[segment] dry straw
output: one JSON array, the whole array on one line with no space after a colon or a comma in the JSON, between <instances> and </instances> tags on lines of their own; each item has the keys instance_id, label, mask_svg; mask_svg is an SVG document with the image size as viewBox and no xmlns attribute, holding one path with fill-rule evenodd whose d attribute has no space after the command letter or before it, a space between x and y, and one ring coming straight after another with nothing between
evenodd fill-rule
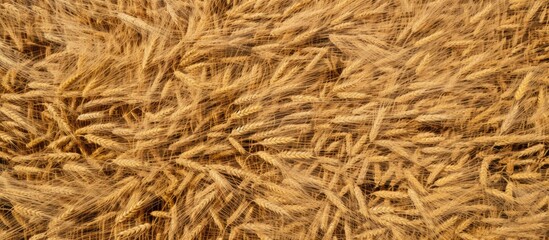
<instances>
[{"instance_id":1,"label":"dry straw","mask_svg":"<svg viewBox=\"0 0 549 240\"><path fill-rule=\"evenodd\" d=\"M549 89L549 3L545 1L512 0L502 1L402 0L398 1L266 0L160 0L146 1L60 0L38 1L10 0L0 4L0 239L416 239L543 239L549 237L548 199Z\"/></svg>"}]
</instances>

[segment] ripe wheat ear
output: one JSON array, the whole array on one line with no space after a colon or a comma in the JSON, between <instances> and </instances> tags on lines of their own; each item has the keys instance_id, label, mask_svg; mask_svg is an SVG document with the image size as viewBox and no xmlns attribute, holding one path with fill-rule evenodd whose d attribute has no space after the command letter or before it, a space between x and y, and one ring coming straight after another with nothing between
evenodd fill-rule
<instances>
[{"instance_id":1,"label":"ripe wheat ear","mask_svg":"<svg viewBox=\"0 0 549 240\"><path fill-rule=\"evenodd\" d=\"M149 0L106 1L102 0L0 0L0 239L326 239L549 239L548 193L549 89L549 2L540 0L479 1L449 0L340 0Z\"/></svg>"}]
</instances>

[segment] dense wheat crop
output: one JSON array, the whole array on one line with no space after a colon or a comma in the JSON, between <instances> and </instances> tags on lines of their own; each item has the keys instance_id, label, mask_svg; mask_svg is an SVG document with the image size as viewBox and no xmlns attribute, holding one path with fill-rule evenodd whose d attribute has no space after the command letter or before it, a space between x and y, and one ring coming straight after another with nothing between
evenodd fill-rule
<instances>
[{"instance_id":1,"label":"dense wheat crop","mask_svg":"<svg viewBox=\"0 0 549 240\"><path fill-rule=\"evenodd\" d=\"M540 239L549 237L549 95L549 2L542 0L387 0L35 0L0 0L0 239L78 239L326 239Z\"/></svg>"}]
</instances>

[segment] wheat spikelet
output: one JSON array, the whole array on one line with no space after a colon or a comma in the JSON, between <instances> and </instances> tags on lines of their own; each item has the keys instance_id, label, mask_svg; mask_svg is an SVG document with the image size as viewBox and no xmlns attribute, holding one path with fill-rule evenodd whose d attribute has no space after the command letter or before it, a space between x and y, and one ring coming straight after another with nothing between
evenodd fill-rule
<instances>
[{"instance_id":1,"label":"wheat spikelet","mask_svg":"<svg viewBox=\"0 0 549 240\"><path fill-rule=\"evenodd\" d=\"M439 38L445 34L445 31L441 30L421 39L414 43L414 47L420 47L433 41Z\"/></svg>"},{"instance_id":2,"label":"wheat spikelet","mask_svg":"<svg viewBox=\"0 0 549 240\"><path fill-rule=\"evenodd\" d=\"M377 145L379 145L389 149L393 152L405 158L410 159L411 155L408 151L397 143L393 141L385 140L378 140L374 142Z\"/></svg>"},{"instance_id":3,"label":"wheat spikelet","mask_svg":"<svg viewBox=\"0 0 549 240\"><path fill-rule=\"evenodd\" d=\"M114 159L113 162L115 164L122 167L133 168L139 168L144 166L145 164L142 162L138 160L132 159Z\"/></svg>"},{"instance_id":4,"label":"wheat spikelet","mask_svg":"<svg viewBox=\"0 0 549 240\"><path fill-rule=\"evenodd\" d=\"M26 130L36 135L37 131L37 130L34 126L30 124L22 117L17 112L5 107L0 107L0 113L1 111L4 115L13 120L19 125L23 126Z\"/></svg>"},{"instance_id":5,"label":"wheat spikelet","mask_svg":"<svg viewBox=\"0 0 549 240\"><path fill-rule=\"evenodd\" d=\"M79 173L90 173L89 169L86 167L79 164L73 163L67 163L63 165L63 170Z\"/></svg>"},{"instance_id":6,"label":"wheat spikelet","mask_svg":"<svg viewBox=\"0 0 549 240\"><path fill-rule=\"evenodd\" d=\"M260 95L256 94L252 94L250 95L242 96L236 99L233 103L236 105L241 105L250 103L260 98Z\"/></svg>"},{"instance_id":7,"label":"wheat spikelet","mask_svg":"<svg viewBox=\"0 0 549 240\"><path fill-rule=\"evenodd\" d=\"M320 49L316 56L315 56L305 68L304 71L306 72L310 71L320 62L323 57L327 54L328 50L327 48L323 48L321 49ZM315 99L310 99L313 100Z\"/></svg>"},{"instance_id":8,"label":"wheat spikelet","mask_svg":"<svg viewBox=\"0 0 549 240\"><path fill-rule=\"evenodd\" d=\"M152 211L150 214L155 217L159 218L163 218L170 219L171 217L170 213L169 212L159 211Z\"/></svg>"},{"instance_id":9,"label":"wheat spikelet","mask_svg":"<svg viewBox=\"0 0 549 240\"><path fill-rule=\"evenodd\" d=\"M69 207L59 214L52 219L48 224L48 228L51 229L59 229L64 223L65 225L67 221L66 221L70 216L74 214L74 207L70 206L72 207Z\"/></svg>"},{"instance_id":10,"label":"wheat spikelet","mask_svg":"<svg viewBox=\"0 0 549 240\"><path fill-rule=\"evenodd\" d=\"M217 185L219 185L222 190L227 191L232 189L231 184L218 172L216 170L210 169L208 172L210 176L214 181Z\"/></svg>"},{"instance_id":11,"label":"wheat spikelet","mask_svg":"<svg viewBox=\"0 0 549 240\"><path fill-rule=\"evenodd\" d=\"M398 215L388 214L383 214L378 218L384 222L389 223L393 223L399 225L411 227L415 226L415 224L409 220L405 218L397 216Z\"/></svg>"},{"instance_id":12,"label":"wheat spikelet","mask_svg":"<svg viewBox=\"0 0 549 240\"><path fill-rule=\"evenodd\" d=\"M237 140L232 137L229 137L227 138L230 144L241 154L245 154L246 152L246 151L243 147Z\"/></svg>"},{"instance_id":13,"label":"wheat spikelet","mask_svg":"<svg viewBox=\"0 0 549 240\"><path fill-rule=\"evenodd\" d=\"M332 192L328 190L323 192L326 196L329 201L333 204L341 211L344 213L348 212L348 209L340 198Z\"/></svg>"},{"instance_id":14,"label":"wheat spikelet","mask_svg":"<svg viewBox=\"0 0 549 240\"><path fill-rule=\"evenodd\" d=\"M511 203L515 202L515 199L513 197L506 194L505 193L495 189L487 189L484 191L488 194L506 201Z\"/></svg>"},{"instance_id":15,"label":"wheat spikelet","mask_svg":"<svg viewBox=\"0 0 549 240\"><path fill-rule=\"evenodd\" d=\"M253 173L242 170L242 169L230 167L231 166L220 165L214 164L216 165L211 164L213 165L209 165L210 168L225 172L226 173L235 176L248 179L255 181L259 181L259 176Z\"/></svg>"},{"instance_id":16,"label":"wheat spikelet","mask_svg":"<svg viewBox=\"0 0 549 240\"><path fill-rule=\"evenodd\" d=\"M242 135L248 133L252 131L256 131L261 128L265 127L268 124L265 122L253 122L255 123L250 123L239 127L232 130L231 135L237 136Z\"/></svg>"},{"instance_id":17,"label":"wheat spikelet","mask_svg":"<svg viewBox=\"0 0 549 240\"><path fill-rule=\"evenodd\" d=\"M117 235L117 236L122 237L130 237L143 234L144 233L149 230L152 226L150 223L146 223L144 224L138 225L120 232Z\"/></svg>"},{"instance_id":18,"label":"wheat spikelet","mask_svg":"<svg viewBox=\"0 0 549 240\"><path fill-rule=\"evenodd\" d=\"M291 45L295 45L306 44L306 42L311 40L320 30L320 28L312 28L314 29L310 29L304 32L303 32L297 36L290 42L287 44Z\"/></svg>"},{"instance_id":19,"label":"wheat spikelet","mask_svg":"<svg viewBox=\"0 0 549 240\"><path fill-rule=\"evenodd\" d=\"M1 140L7 143L12 143L14 139L13 137L8 134L4 132L0 132L0 140ZM32 145L31 146L32 148Z\"/></svg>"},{"instance_id":20,"label":"wheat spikelet","mask_svg":"<svg viewBox=\"0 0 549 240\"><path fill-rule=\"evenodd\" d=\"M408 196L408 194L402 192L390 191L378 191L371 193L374 195L383 198L397 199L402 198L407 198Z\"/></svg>"},{"instance_id":21,"label":"wheat spikelet","mask_svg":"<svg viewBox=\"0 0 549 240\"><path fill-rule=\"evenodd\" d=\"M92 143L93 143L106 148L118 151L122 151L125 149L122 144L119 143L110 139L103 138L95 135L89 134L87 134L83 137L85 138Z\"/></svg>"},{"instance_id":22,"label":"wheat spikelet","mask_svg":"<svg viewBox=\"0 0 549 240\"><path fill-rule=\"evenodd\" d=\"M267 138L259 142L258 143L265 146L285 145L292 143L296 141L296 139L292 137L274 137L270 138Z\"/></svg>"},{"instance_id":23,"label":"wheat spikelet","mask_svg":"<svg viewBox=\"0 0 549 240\"><path fill-rule=\"evenodd\" d=\"M290 215L284 208L284 207L279 206L265 199L259 198L257 198L253 201L259 206L266 209L270 210L276 213L281 215L290 216Z\"/></svg>"},{"instance_id":24,"label":"wheat spikelet","mask_svg":"<svg viewBox=\"0 0 549 240\"><path fill-rule=\"evenodd\" d=\"M456 215L457 216L453 216L447 220L437 225L437 228L435 233L438 234L447 230L452 226L456 224L456 223L460 218L460 217Z\"/></svg>"},{"instance_id":25,"label":"wheat spikelet","mask_svg":"<svg viewBox=\"0 0 549 240\"><path fill-rule=\"evenodd\" d=\"M48 104L46 104L46 109L54 120L56 121L60 129L65 132L71 132L70 126L69 125L66 121L65 119L64 119L60 116L59 115L52 105Z\"/></svg>"},{"instance_id":26,"label":"wheat spikelet","mask_svg":"<svg viewBox=\"0 0 549 240\"><path fill-rule=\"evenodd\" d=\"M377 136L387 108L383 107L381 108L380 108L372 125L372 127L369 134L369 138L370 142L373 142Z\"/></svg>"},{"instance_id":27,"label":"wheat spikelet","mask_svg":"<svg viewBox=\"0 0 549 240\"><path fill-rule=\"evenodd\" d=\"M472 79L470 80L478 79L491 75L495 73L500 70L497 68L490 68L486 69L473 73L466 76L466 79Z\"/></svg>"},{"instance_id":28,"label":"wheat spikelet","mask_svg":"<svg viewBox=\"0 0 549 240\"><path fill-rule=\"evenodd\" d=\"M411 171L407 170L405 170L404 173L405 177L408 181L411 187L415 190L421 193L427 193L427 191L424 187L414 176Z\"/></svg>"},{"instance_id":29,"label":"wheat spikelet","mask_svg":"<svg viewBox=\"0 0 549 240\"><path fill-rule=\"evenodd\" d=\"M533 180L541 178L541 174L533 172L523 172L519 173L516 173L510 176L512 178L510 179L519 180Z\"/></svg>"},{"instance_id":30,"label":"wheat spikelet","mask_svg":"<svg viewBox=\"0 0 549 240\"><path fill-rule=\"evenodd\" d=\"M13 207L13 210L17 213L29 218L42 218L47 217L45 213L41 212L38 210L22 206L18 205L17 205Z\"/></svg>"},{"instance_id":31,"label":"wheat spikelet","mask_svg":"<svg viewBox=\"0 0 549 240\"><path fill-rule=\"evenodd\" d=\"M514 96L516 100L521 100L525 94L525 93L531 82L534 76L534 72L528 72L520 84L517 90L516 91Z\"/></svg>"},{"instance_id":32,"label":"wheat spikelet","mask_svg":"<svg viewBox=\"0 0 549 240\"><path fill-rule=\"evenodd\" d=\"M312 153L308 152L289 151L285 151L277 154L276 156L281 158L284 159L310 159L314 157Z\"/></svg>"},{"instance_id":33,"label":"wheat spikelet","mask_svg":"<svg viewBox=\"0 0 549 240\"><path fill-rule=\"evenodd\" d=\"M147 200L143 199L140 200L130 205L121 213L115 218L115 222L118 223L125 221L127 219L133 215L137 214L137 213L140 209L144 207L144 206L147 202Z\"/></svg>"},{"instance_id":34,"label":"wheat spikelet","mask_svg":"<svg viewBox=\"0 0 549 240\"><path fill-rule=\"evenodd\" d=\"M118 13L117 16L119 18L123 21L128 24L148 31L154 33L159 33L157 29L151 26L150 26L142 20L128 15L123 13Z\"/></svg>"},{"instance_id":35,"label":"wheat spikelet","mask_svg":"<svg viewBox=\"0 0 549 240\"><path fill-rule=\"evenodd\" d=\"M234 113L230 116L230 119L240 119L244 117L248 116L257 112L261 110L263 106L257 105L253 106L250 106L240 110Z\"/></svg>"},{"instance_id":36,"label":"wheat spikelet","mask_svg":"<svg viewBox=\"0 0 549 240\"><path fill-rule=\"evenodd\" d=\"M412 189L408 189L408 195L412 201L414 205L424 219L428 226L432 229L436 228L435 227L429 212L425 207L418 194Z\"/></svg>"},{"instance_id":37,"label":"wheat spikelet","mask_svg":"<svg viewBox=\"0 0 549 240\"><path fill-rule=\"evenodd\" d=\"M200 164L191 160L188 159L184 157L180 157L174 161L180 165L194 169L201 171L205 171L206 168Z\"/></svg>"},{"instance_id":38,"label":"wheat spikelet","mask_svg":"<svg viewBox=\"0 0 549 240\"><path fill-rule=\"evenodd\" d=\"M433 183L433 186L444 186L457 181L462 177L462 173L454 173L456 174L451 174L445 177L441 178L440 178Z\"/></svg>"},{"instance_id":39,"label":"wheat spikelet","mask_svg":"<svg viewBox=\"0 0 549 240\"><path fill-rule=\"evenodd\" d=\"M505 118L501 125L500 132L500 133L504 133L510 128L512 124L515 119L519 109L519 105L514 105L509 112Z\"/></svg>"},{"instance_id":40,"label":"wheat spikelet","mask_svg":"<svg viewBox=\"0 0 549 240\"><path fill-rule=\"evenodd\" d=\"M50 148L57 148L62 147L61 145L65 144L69 141L70 141L72 137L70 136L63 136L51 142L50 143L48 146Z\"/></svg>"},{"instance_id":41,"label":"wheat spikelet","mask_svg":"<svg viewBox=\"0 0 549 240\"><path fill-rule=\"evenodd\" d=\"M214 200L216 200L217 191L215 190L210 191L209 189L205 189L205 190L201 192L205 193L201 196L199 201L195 202L195 203L193 207L190 211L190 215L192 219L196 219L197 218L199 214L203 213L207 206L211 205ZM199 195L200 197L200 194L196 194Z\"/></svg>"},{"instance_id":42,"label":"wheat spikelet","mask_svg":"<svg viewBox=\"0 0 549 240\"><path fill-rule=\"evenodd\" d=\"M45 159L48 160L59 162L75 161L81 158L81 155L77 153L52 153L54 154L49 154L45 156Z\"/></svg>"},{"instance_id":43,"label":"wheat spikelet","mask_svg":"<svg viewBox=\"0 0 549 240\"><path fill-rule=\"evenodd\" d=\"M180 158L192 158L205 151L206 149L207 145L198 145L184 152L179 155Z\"/></svg>"},{"instance_id":44,"label":"wheat spikelet","mask_svg":"<svg viewBox=\"0 0 549 240\"><path fill-rule=\"evenodd\" d=\"M13 166L13 170L16 172L30 174L34 174L43 173L44 171L45 170L35 167L19 165L15 165L17 166Z\"/></svg>"},{"instance_id":45,"label":"wheat spikelet","mask_svg":"<svg viewBox=\"0 0 549 240\"><path fill-rule=\"evenodd\" d=\"M231 215L227 218L226 223L228 225L232 224L238 218L248 209L249 205L249 203L243 202L237 207Z\"/></svg>"},{"instance_id":46,"label":"wheat spikelet","mask_svg":"<svg viewBox=\"0 0 549 240\"><path fill-rule=\"evenodd\" d=\"M341 214L342 214L341 210L337 210L335 214L332 219L332 221L326 231L326 235L322 238L324 239L328 239L332 238L334 232L336 227L339 223L341 218Z\"/></svg>"},{"instance_id":47,"label":"wheat spikelet","mask_svg":"<svg viewBox=\"0 0 549 240\"><path fill-rule=\"evenodd\" d=\"M26 145L27 148L32 148L48 140L48 139L52 137L48 135L44 135L46 136L41 136L33 139L29 142Z\"/></svg>"},{"instance_id":48,"label":"wheat spikelet","mask_svg":"<svg viewBox=\"0 0 549 240\"><path fill-rule=\"evenodd\" d=\"M521 156L525 156L530 155L543 150L545 149L545 145L543 144L537 144L533 146L532 146L521 151L516 155Z\"/></svg>"},{"instance_id":49,"label":"wheat spikelet","mask_svg":"<svg viewBox=\"0 0 549 240\"><path fill-rule=\"evenodd\" d=\"M108 131L117 127L118 126L114 123L102 123L100 124L95 124L86 126L82 128L77 129L75 132L75 134L79 135L89 133L94 133L104 131Z\"/></svg>"},{"instance_id":50,"label":"wheat spikelet","mask_svg":"<svg viewBox=\"0 0 549 240\"><path fill-rule=\"evenodd\" d=\"M274 166L282 166L282 164L279 160L279 159L266 152L262 151L256 153L259 157L268 163Z\"/></svg>"}]
</instances>

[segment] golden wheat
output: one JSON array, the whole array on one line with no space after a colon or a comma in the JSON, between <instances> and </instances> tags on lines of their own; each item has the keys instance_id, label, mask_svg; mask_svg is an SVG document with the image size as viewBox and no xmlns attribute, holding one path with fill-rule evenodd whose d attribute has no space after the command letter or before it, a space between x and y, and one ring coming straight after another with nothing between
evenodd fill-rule
<instances>
[{"instance_id":1,"label":"golden wheat","mask_svg":"<svg viewBox=\"0 0 549 240\"><path fill-rule=\"evenodd\" d=\"M0 239L461 239L546 239L549 222L547 215L549 105L547 101L548 75L549 4L545 1L417 1L239 0L131 1L67 0L33 1L13 0L0 2L0 205Z\"/></svg>"}]
</instances>

